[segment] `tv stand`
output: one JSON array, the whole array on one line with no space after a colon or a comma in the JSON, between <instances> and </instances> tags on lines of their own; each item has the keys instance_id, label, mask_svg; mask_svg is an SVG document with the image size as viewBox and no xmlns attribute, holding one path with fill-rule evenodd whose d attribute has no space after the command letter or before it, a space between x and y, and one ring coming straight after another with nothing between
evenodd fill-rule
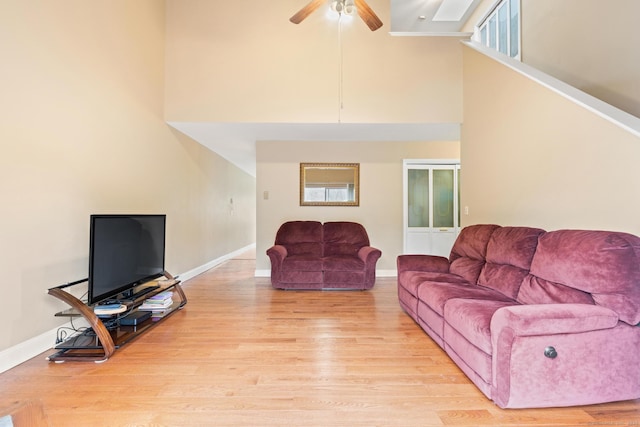
<instances>
[{"instance_id":1,"label":"tv stand","mask_svg":"<svg viewBox=\"0 0 640 427\"><path fill-rule=\"evenodd\" d=\"M56 316L77 317L82 316L88 323L93 333L80 331L55 346L59 351L47 357L47 360L58 363L68 361L93 361L97 363L104 362L121 346L137 337L141 334L165 320L169 315L180 309L187 303L187 299L180 285L180 281L165 272L167 280L145 284L144 291L149 287L153 289L140 294L137 292L133 294L134 298L121 302L129 308L122 316L135 311L142 304L145 299L162 292L170 290L174 292L173 299L173 305L166 309L161 317L153 317L134 325L121 325L116 317L114 327L107 328L104 321L94 313L93 306L89 306L68 292L63 289L87 281L85 279L49 289L48 293L68 304L72 308L55 314Z\"/></svg>"}]
</instances>

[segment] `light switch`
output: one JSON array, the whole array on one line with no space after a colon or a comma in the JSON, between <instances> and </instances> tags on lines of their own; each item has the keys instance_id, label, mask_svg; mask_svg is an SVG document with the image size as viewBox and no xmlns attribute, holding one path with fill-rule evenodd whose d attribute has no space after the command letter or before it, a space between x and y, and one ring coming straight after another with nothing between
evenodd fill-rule
<instances>
[{"instance_id":1,"label":"light switch","mask_svg":"<svg viewBox=\"0 0 640 427\"><path fill-rule=\"evenodd\" d=\"M264 191L263 194L263 198L264 200L268 200L269 198L269 193L268 191Z\"/></svg>"}]
</instances>

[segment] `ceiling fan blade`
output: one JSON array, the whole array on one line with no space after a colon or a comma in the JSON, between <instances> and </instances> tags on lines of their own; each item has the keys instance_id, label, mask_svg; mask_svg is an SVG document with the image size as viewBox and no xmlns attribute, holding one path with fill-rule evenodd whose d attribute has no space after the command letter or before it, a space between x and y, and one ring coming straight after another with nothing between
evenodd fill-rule
<instances>
[{"instance_id":1,"label":"ceiling fan blade","mask_svg":"<svg viewBox=\"0 0 640 427\"><path fill-rule=\"evenodd\" d=\"M368 5L365 0L354 0L358 14L365 23L370 29L371 31L375 31L384 25L375 13Z\"/></svg>"},{"instance_id":2,"label":"ceiling fan blade","mask_svg":"<svg viewBox=\"0 0 640 427\"><path fill-rule=\"evenodd\" d=\"M290 18L290 21L295 24L299 24L301 22L326 2L326 0L313 0L305 6Z\"/></svg>"}]
</instances>

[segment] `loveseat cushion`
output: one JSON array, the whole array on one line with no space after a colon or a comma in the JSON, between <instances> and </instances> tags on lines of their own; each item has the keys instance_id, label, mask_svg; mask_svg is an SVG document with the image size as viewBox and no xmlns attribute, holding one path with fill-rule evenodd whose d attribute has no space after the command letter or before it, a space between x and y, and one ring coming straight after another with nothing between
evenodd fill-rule
<instances>
[{"instance_id":1,"label":"loveseat cushion","mask_svg":"<svg viewBox=\"0 0 640 427\"><path fill-rule=\"evenodd\" d=\"M476 284L481 271L484 265L486 256L487 245L492 234L500 226L480 224L482 225L474 225L463 228L456 240L453 247L449 258L450 264L449 272L462 277L469 283Z\"/></svg>"},{"instance_id":2,"label":"loveseat cushion","mask_svg":"<svg viewBox=\"0 0 640 427\"><path fill-rule=\"evenodd\" d=\"M341 255L343 256L326 256L322 258L322 269L325 271L363 271L365 267L365 264L363 260L356 256Z\"/></svg>"},{"instance_id":3,"label":"loveseat cushion","mask_svg":"<svg viewBox=\"0 0 640 427\"><path fill-rule=\"evenodd\" d=\"M632 325L640 323L640 244L640 237L620 232L573 230L558 230L541 235L531 266L530 274L538 279L530 278L522 285L517 299L521 302L531 304L547 302L549 295L567 293L559 285L590 293L595 303L617 312L621 320ZM579 298L572 292L572 299Z\"/></svg>"},{"instance_id":4,"label":"loveseat cushion","mask_svg":"<svg viewBox=\"0 0 640 427\"><path fill-rule=\"evenodd\" d=\"M365 229L361 224L352 222L342 221L336 221L334 222L326 222L323 226L323 239L324 241L323 256L327 257L344 255L356 257L360 248L364 246L369 246L369 240Z\"/></svg>"},{"instance_id":5,"label":"loveseat cushion","mask_svg":"<svg viewBox=\"0 0 640 427\"><path fill-rule=\"evenodd\" d=\"M517 297L520 286L523 280L528 274L537 245L538 239L545 231L539 228L521 227L500 227L493 232L487 245L486 256L486 261L478 279L478 284L494 289L513 299Z\"/></svg>"},{"instance_id":6,"label":"loveseat cushion","mask_svg":"<svg viewBox=\"0 0 640 427\"><path fill-rule=\"evenodd\" d=\"M275 245L283 245L287 250L288 256L305 254L314 256L320 258L322 255L323 228L321 223L317 221L290 221L282 224L276 234Z\"/></svg>"}]
</instances>

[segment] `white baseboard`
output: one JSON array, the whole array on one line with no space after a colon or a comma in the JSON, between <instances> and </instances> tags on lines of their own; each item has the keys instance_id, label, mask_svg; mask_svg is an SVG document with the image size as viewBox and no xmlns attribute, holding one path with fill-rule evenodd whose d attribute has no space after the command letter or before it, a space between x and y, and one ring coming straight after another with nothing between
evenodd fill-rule
<instances>
[{"instance_id":1,"label":"white baseboard","mask_svg":"<svg viewBox=\"0 0 640 427\"><path fill-rule=\"evenodd\" d=\"M40 354L49 350L55 346L58 330L65 327L71 327L71 323L69 322L14 346L0 352L0 373L4 372ZM245 252L250 249L255 248L255 243L225 255L179 275L179 279L184 282L220 264ZM74 320L74 327L79 327L88 326L87 322L80 318Z\"/></svg>"},{"instance_id":2,"label":"white baseboard","mask_svg":"<svg viewBox=\"0 0 640 427\"><path fill-rule=\"evenodd\" d=\"M376 270L376 277L396 277L397 275L397 271L395 270ZM270 270L260 269L256 269L254 275L254 277L270 277Z\"/></svg>"},{"instance_id":3,"label":"white baseboard","mask_svg":"<svg viewBox=\"0 0 640 427\"><path fill-rule=\"evenodd\" d=\"M183 283L190 279L203 273L208 270L217 266L228 260L233 258L251 249L255 249L256 243L249 245L228 254L224 255L209 262L201 266L195 268L191 270L180 274L179 278Z\"/></svg>"},{"instance_id":4,"label":"white baseboard","mask_svg":"<svg viewBox=\"0 0 640 427\"><path fill-rule=\"evenodd\" d=\"M69 322L48 331L19 344L0 352L0 373L4 372L52 348L55 344L59 328L78 328L88 326L87 322L80 318L75 320L73 325Z\"/></svg>"},{"instance_id":5,"label":"white baseboard","mask_svg":"<svg viewBox=\"0 0 640 427\"><path fill-rule=\"evenodd\" d=\"M397 270L393 269L394 270L376 270L376 277L397 277Z\"/></svg>"},{"instance_id":6,"label":"white baseboard","mask_svg":"<svg viewBox=\"0 0 640 427\"><path fill-rule=\"evenodd\" d=\"M267 269L264 269L260 270L256 269L255 272L254 276L257 277L270 277L271 270Z\"/></svg>"}]
</instances>

